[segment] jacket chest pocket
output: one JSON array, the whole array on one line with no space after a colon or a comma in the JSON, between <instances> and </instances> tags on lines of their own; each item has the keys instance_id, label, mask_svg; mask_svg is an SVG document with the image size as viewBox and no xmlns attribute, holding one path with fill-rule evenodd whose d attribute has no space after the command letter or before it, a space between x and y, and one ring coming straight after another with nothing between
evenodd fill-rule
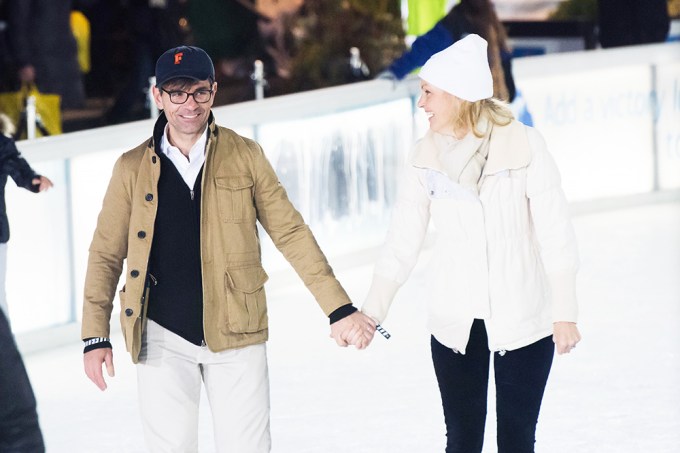
<instances>
[{"instance_id":1,"label":"jacket chest pocket","mask_svg":"<svg viewBox=\"0 0 680 453\"><path fill-rule=\"evenodd\" d=\"M248 175L238 175L236 176L230 176L216 177L216 182L218 205L220 216L223 222L234 223L241 223L255 218L255 210L252 196L252 192L254 184L252 178Z\"/></svg>"},{"instance_id":2,"label":"jacket chest pocket","mask_svg":"<svg viewBox=\"0 0 680 453\"><path fill-rule=\"evenodd\" d=\"M267 329L268 321L264 284L269 279L262 266L253 266L245 268L228 269L225 274L225 286L227 302L227 327L230 332L239 333L252 333Z\"/></svg>"}]
</instances>

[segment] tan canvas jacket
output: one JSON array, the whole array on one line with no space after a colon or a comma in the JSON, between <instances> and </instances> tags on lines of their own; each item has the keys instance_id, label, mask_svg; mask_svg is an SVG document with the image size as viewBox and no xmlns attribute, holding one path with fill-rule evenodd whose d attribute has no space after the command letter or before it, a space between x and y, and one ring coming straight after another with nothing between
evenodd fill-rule
<instances>
[{"instance_id":1,"label":"tan canvas jacket","mask_svg":"<svg viewBox=\"0 0 680 453\"><path fill-rule=\"evenodd\" d=\"M326 315L350 301L300 214L290 202L273 169L258 144L216 124L211 115L202 182L201 215L201 251L204 306L203 319L206 343L212 352L265 342L268 337L268 321L264 285L268 277L261 264L261 253L256 221L260 223L312 293ZM153 138L121 156L115 164L90 248L85 284L82 327L82 338L110 336L110 320L115 292L126 259L125 283L120 293L120 320L127 348L136 364L138 359L146 311L143 297L149 256L153 238L157 203L157 184L160 174L160 160L155 151ZM165 124L165 118L162 114L156 129Z\"/></svg>"}]
</instances>

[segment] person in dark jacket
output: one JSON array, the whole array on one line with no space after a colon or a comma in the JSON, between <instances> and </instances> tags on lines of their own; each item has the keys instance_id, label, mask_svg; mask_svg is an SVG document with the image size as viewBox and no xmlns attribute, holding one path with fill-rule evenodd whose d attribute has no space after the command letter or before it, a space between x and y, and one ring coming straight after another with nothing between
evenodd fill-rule
<instances>
[{"instance_id":1,"label":"person in dark jacket","mask_svg":"<svg viewBox=\"0 0 680 453\"><path fill-rule=\"evenodd\" d=\"M0 452L22 452L41 453L45 451L44 442L39 424L34 393L21 356L18 350L8 321L4 313L0 309Z\"/></svg>"},{"instance_id":2,"label":"person in dark jacket","mask_svg":"<svg viewBox=\"0 0 680 453\"><path fill-rule=\"evenodd\" d=\"M8 176L12 178L18 187L22 187L36 193L40 192L52 187L52 183L47 177L37 174L20 154L11 136L11 122L6 116L0 113L0 241L0 308L9 318L5 294L5 286L7 243L10 237L8 217L6 212L5 193L5 188Z\"/></svg>"},{"instance_id":3,"label":"person in dark jacket","mask_svg":"<svg viewBox=\"0 0 680 453\"><path fill-rule=\"evenodd\" d=\"M511 103L515 96L515 88L511 70L511 54L508 46L506 33L496 14L493 4L490 0L462 0L455 6L430 30L416 39L409 50L396 60L382 73L381 77L386 78L392 77L401 80L412 71L420 67L434 54L441 51L469 34L477 34L485 39L489 44L487 53L493 79L494 97Z\"/></svg>"},{"instance_id":4,"label":"person in dark jacket","mask_svg":"<svg viewBox=\"0 0 680 453\"><path fill-rule=\"evenodd\" d=\"M149 117L149 78L154 75L154 64L158 57L168 48L178 46L186 40L180 25L183 12L182 2L178 0L167 0L163 2L148 0L133 0L128 2L126 17L128 31L131 35L130 51L133 61L127 81L117 94L115 102L107 113L107 124L113 124L142 119Z\"/></svg>"},{"instance_id":5,"label":"person in dark jacket","mask_svg":"<svg viewBox=\"0 0 680 453\"><path fill-rule=\"evenodd\" d=\"M53 185L48 178L36 174L20 155L12 139L7 136L12 134L10 121L0 112L0 309L0 452L24 452L41 453L45 451L44 443L38 420L35 397L22 359L11 331L5 299L5 269L7 245L9 230L5 203L4 190L8 175L12 177L18 186L37 192L45 190Z\"/></svg>"},{"instance_id":6,"label":"person in dark jacket","mask_svg":"<svg viewBox=\"0 0 680 453\"><path fill-rule=\"evenodd\" d=\"M60 94L61 98L61 106L65 109L83 108L85 101L85 93L82 75L78 61L76 41L70 27L70 16L73 5L71 0L7 0L8 16L8 31L13 62L17 70L17 77L20 83L34 83L40 92Z\"/></svg>"},{"instance_id":7,"label":"person in dark jacket","mask_svg":"<svg viewBox=\"0 0 680 453\"><path fill-rule=\"evenodd\" d=\"M382 79L401 80L414 70L422 66L430 57L470 34L477 34L488 42L487 54L492 75L495 98L508 102L516 119L529 126L533 126L533 118L521 93L516 88L512 72L512 57L503 25L498 18L491 0L462 0L455 6L430 30L416 39L409 50L404 53L376 77Z\"/></svg>"},{"instance_id":8,"label":"person in dark jacket","mask_svg":"<svg viewBox=\"0 0 680 453\"><path fill-rule=\"evenodd\" d=\"M638 0L598 0L599 16L599 39L601 46L605 48L663 42L668 38L670 23L667 0L647 0L643 2Z\"/></svg>"}]
</instances>

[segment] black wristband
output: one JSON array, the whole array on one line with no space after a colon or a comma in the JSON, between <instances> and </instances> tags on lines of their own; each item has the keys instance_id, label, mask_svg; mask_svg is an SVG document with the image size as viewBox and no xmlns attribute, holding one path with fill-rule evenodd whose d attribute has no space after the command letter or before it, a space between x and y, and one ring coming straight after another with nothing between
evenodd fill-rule
<instances>
[{"instance_id":1,"label":"black wristband","mask_svg":"<svg viewBox=\"0 0 680 453\"><path fill-rule=\"evenodd\" d=\"M329 316L330 325L348 316L357 311L357 308L350 303L340 307L332 312Z\"/></svg>"},{"instance_id":2,"label":"black wristband","mask_svg":"<svg viewBox=\"0 0 680 453\"><path fill-rule=\"evenodd\" d=\"M93 350L101 348L111 348L112 350L112 345L109 339L105 337L93 337L84 339L85 345L83 353L86 353Z\"/></svg>"}]
</instances>

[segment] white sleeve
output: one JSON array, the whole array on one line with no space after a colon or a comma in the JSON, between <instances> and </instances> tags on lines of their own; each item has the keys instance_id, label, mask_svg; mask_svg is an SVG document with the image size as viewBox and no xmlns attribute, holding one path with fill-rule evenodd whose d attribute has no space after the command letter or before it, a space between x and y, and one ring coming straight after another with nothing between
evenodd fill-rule
<instances>
[{"instance_id":1,"label":"white sleeve","mask_svg":"<svg viewBox=\"0 0 680 453\"><path fill-rule=\"evenodd\" d=\"M385 243L382 248L375 266L373 280L366 299L361 310L379 322L384 320L395 295L400 286L406 281L415 265L427 232L430 216L430 200L418 174L421 170L407 164L399 181L401 182L396 201L393 207L391 221Z\"/></svg>"},{"instance_id":2,"label":"white sleeve","mask_svg":"<svg viewBox=\"0 0 680 453\"><path fill-rule=\"evenodd\" d=\"M527 171L527 195L529 200L532 222L542 261L549 282L553 311L553 322L562 321L576 322L578 314L575 286L576 274L579 263L577 246L567 201L561 186L560 174L543 138L539 132L532 128L527 128L529 143L532 153L532 159Z\"/></svg>"}]
</instances>

